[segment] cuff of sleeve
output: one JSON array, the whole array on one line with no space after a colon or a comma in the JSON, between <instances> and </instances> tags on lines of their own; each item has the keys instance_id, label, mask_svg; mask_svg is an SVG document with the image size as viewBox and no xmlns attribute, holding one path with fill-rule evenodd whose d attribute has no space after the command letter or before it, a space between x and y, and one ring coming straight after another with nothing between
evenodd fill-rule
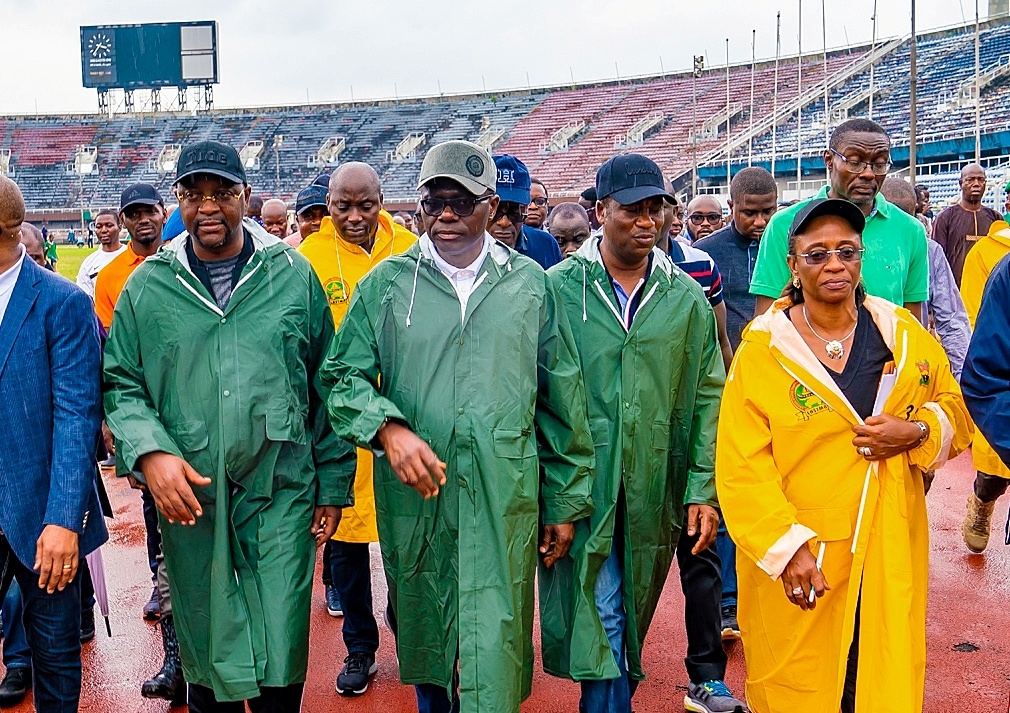
<instances>
[{"instance_id":1,"label":"cuff of sleeve","mask_svg":"<svg viewBox=\"0 0 1010 713\"><path fill-rule=\"evenodd\" d=\"M793 524L787 532L772 545L761 560L757 562L757 566L768 574L773 580L778 579L793 556L805 543L817 537L816 533L809 528L799 524Z\"/></svg>"},{"instance_id":2,"label":"cuff of sleeve","mask_svg":"<svg viewBox=\"0 0 1010 713\"><path fill-rule=\"evenodd\" d=\"M592 501L590 497L582 498L558 498L544 499L542 508L544 525L555 525L571 523L591 515L593 511Z\"/></svg>"},{"instance_id":3,"label":"cuff of sleeve","mask_svg":"<svg viewBox=\"0 0 1010 713\"><path fill-rule=\"evenodd\" d=\"M932 402L927 402L921 407L918 415L925 416L924 420L928 421L931 431L927 440L918 447L929 449L934 447L938 449L931 463L925 466L924 470L933 470L941 467L947 462L954 435L954 429L948 417L939 404ZM929 414L920 414L924 408ZM934 418L929 418L930 414ZM935 418L936 423L932 423Z\"/></svg>"}]
</instances>

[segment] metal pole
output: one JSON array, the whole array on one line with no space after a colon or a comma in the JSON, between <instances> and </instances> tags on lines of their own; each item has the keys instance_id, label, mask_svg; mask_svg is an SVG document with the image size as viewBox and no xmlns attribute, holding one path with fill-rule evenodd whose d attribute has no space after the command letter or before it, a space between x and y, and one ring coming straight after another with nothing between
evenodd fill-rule
<instances>
[{"instance_id":1,"label":"metal pole","mask_svg":"<svg viewBox=\"0 0 1010 713\"><path fill-rule=\"evenodd\" d=\"M826 39L826 19L825 0L821 0L822 10L822 38L823 60L823 80L824 84L823 88L824 92L824 123L825 145L826 147L829 140L829 109L828 102L829 98L828 87L828 69Z\"/></svg>"},{"instance_id":2,"label":"metal pole","mask_svg":"<svg viewBox=\"0 0 1010 713\"><path fill-rule=\"evenodd\" d=\"M797 162L796 173L797 187L796 187L798 199L802 197L801 188L801 166L802 144L802 102L800 101L797 106ZM797 77L797 92L798 96L802 94L802 65L803 61L802 52L802 0L798 0L798 54Z\"/></svg>"},{"instance_id":3,"label":"metal pole","mask_svg":"<svg viewBox=\"0 0 1010 713\"><path fill-rule=\"evenodd\" d=\"M916 0L911 0L911 35L910 58L910 130L909 163L909 182L913 189L915 185L916 165L917 121L917 84L916 51L917 47L915 19L916 15Z\"/></svg>"},{"instance_id":4,"label":"metal pole","mask_svg":"<svg viewBox=\"0 0 1010 713\"><path fill-rule=\"evenodd\" d=\"M726 135L725 139L727 192L731 181L730 130L731 113L730 108L730 68L729 45L729 38L726 38L726 68L725 72L726 86Z\"/></svg>"},{"instance_id":5,"label":"metal pole","mask_svg":"<svg viewBox=\"0 0 1010 713\"><path fill-rule=\"evenodd\" d=\"M874 81L874 73L875 61L871 61L870 67L869 86L869 93L868 117L871 121L873 117ZM875 51L877 23L877 0L874 0L872 22L871 58Z\"/></svg>"},{"instance_id":6,"label":"metal pole","mask_svg":"<svg viewBox=\"0 0 1010 713\"><path fill-rule=\"evenodd\" d=\"M752 57L750 81L750 94L749 115L748 138L748 166L752 166L753 154L753 122L755 103L754 105L755 91L755 75L756 29L752 29Z\"/></svg>"},{"instance_id":7,"label":"metal pole","mask_svg":"<svg viewBox=\"0 0 1010 713\"><path fill-rule=\"evenodd\" d=\"M980 37L978 0L975 0L975 36L974 41L975 63L974 89L975 111L975 163L980 163L981 155L981 150L980 137L981 133L980 124L980 106L981 102L980 91Z\"/></svg>"},{"instance_id":8,"label":"metal pole","mask_svg":"<svg viewBox=\"0 0 1010 713\"><path fill-rule=\"evenodd\" d=\"M776 51L774 71L773 112L772 123L772 152L770 166L771 172L773 176L775 175L777 128L778 119L777 115L778 101L778 84L779 65L781 46L781 12L777 12L776 29Z\"/></svg>"},{"instance_id":9,"label":"metal pole","mask_svg":"<svg viewBox=\"0 0 1010 713\"><path fill-rule=\"evenodd\" d=\"M692 199L697 195L698 185L697 139L697 95L696 88L698 69L697 58L695 58L694 70L692 76L692 102L693 120L691 136L692 166Z\"/></svg>"}]
</instances>

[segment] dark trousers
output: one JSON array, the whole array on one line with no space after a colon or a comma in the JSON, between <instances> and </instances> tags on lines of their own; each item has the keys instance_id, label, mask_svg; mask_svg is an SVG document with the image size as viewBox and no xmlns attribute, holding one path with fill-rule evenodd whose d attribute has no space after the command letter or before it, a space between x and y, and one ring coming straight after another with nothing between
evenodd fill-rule
<instances>
[{"instance_id":1,"label":"dark trousers","mask_svg":"<svg viewBox=\"0 0 1010 713\"><path fill-rule=\"evenodd\" d=\"M1010 484L1010 480L1005 479L999 476L977 471L976 478L974 482L974 491L976 496L984 503L993 502L1005 493Z\"/></svg>"},{"instance_id":2,"label":"dark trousers","mask_svg":"<svg viewBox=\"0 0 1010 713\"><path fill-rule=\"evenodd\" d=\"M321 578L324 586L332 586L331 566L332 540L327 540L324 546L322 556Z\"/></svg>"},{"instance_id":3,"label":"dark trousers","mask_svg":"<svg viewBox=\"0 0 1010 713\"><path fill-rule=\"evenodd\" d=\"M423 684L415 685L415 689L419 713L459 713L460 703L458 692L458 659L455 665L452 683L451 697L449 690L434 684Z\"/></svg>"},{"instance_id":4,"label":"dark trousers","mask_svg":"<svg viewBox=\"0 0 1010 713\"><path fill-rule=\"evenodd\" d=\"M152 574L152 580L157 581L158 557L161 547L161 538L156 503L146 488L141 491L146 532L146 542L149 564Z\"/></svg>"},{"instance_id":5,"label":"dark trousers","mask_svg":"<svg viewBox=\"0 0 1010 713\"><path fill-rule=\"evenodd\" d=\"M685 598L685 619L688 643L688 649L685 664L689 678L694 683L724 679L727 663L727 657L722 645L721 632L721 607L722 593L721 562L713 545L695 556L690 552L698 540L700 533L692 537L686 535L686 528L681 532L676 551L683 593Z\"/></svg>"},{"instance_id":6,"label":"dark trousers","mask_svg":"<svg viewBox=\"0 0 1010 713\"><path fill-rule=\"evenodd\" d=\"M64 590L50 594L38 587L39 577L22 564L13 553L5 536L0 533L0 600L4 597L13 579L18 582L23 598L23 618L27 643L33 653L33 685L35 708L40 713L74 713L78 711L82 678L80 654L81 650L80 635L81 615L80 573Z\"/></svg>"},{"instance_id":7,"label":"dark trousers","mask_svg":"<svg viewBox=\"0 0 1010 713\"><path fill-rule=\"evenodd\" d=\"M855 713L855 701L858 660L860 617L860 608L858 602L852 642L848 653L846 670L841 703L841 713Z\"/></svg>"},{"instance_id":8,"label":"dark trousers","mask_svg":"<svg viewBox=\"0 0 1010 713\"><path fill-rule=\"evenodd\" d=\"M260 689L260 696L245 702L217 702L212 689L189 683L188 692L188 713L245 713L247 702L250 713L299 713L304 686L303 682L283 687L264 687Z\"/></svg>"},{"instance_id":9,"label":"dark trousers","mask_svg":"<svg viewBox=\"0 0 1010 713\"><path fill-rule=\"evenodd\" d=\"M339 595L343 613L342 635L348 654L359 653L375 654L379 644L377 623L373 613L369 545L365 543L353 543L330 540L331 580Z\"/></svg>"}]
</instances>

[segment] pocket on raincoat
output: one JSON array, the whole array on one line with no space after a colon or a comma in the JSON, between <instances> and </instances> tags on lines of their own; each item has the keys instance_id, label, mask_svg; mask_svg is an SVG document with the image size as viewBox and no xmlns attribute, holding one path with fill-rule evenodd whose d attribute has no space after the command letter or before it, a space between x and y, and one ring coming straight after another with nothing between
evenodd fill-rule
<instances>
[{"instance_id":1,"label":"pocket on raincoat","mask_svg":"<svg viewBox=\"0 0 1010 713\"><path fill-rule=\"evenodd\" d=\"M537 512L538 506L539 480L535 445L528 429L493 429L493 451L496 457L505 459L498 481L498 488L501 505L505 512L531 514Z\"/></svg>"},{"instance_id":2,"label":"pocket on raincoat","mask_svg":"<svg viewBox=\"0 0 1010 713\"><path fill-rule=\"evenodd\" d=\"M290 442L305 446L308 442L305 426L306 416L298 411L287 409L275 409L266 412L266 435L269 440L277 442Z\"/></svg>"},{"instance_id":3,"label":"pocket on raincoat","mask_svg":"<svg viewBox=\"0 0 1010 713\"><path fill-rule=\"evenodd\" d=\"M797 518L799 522L817 533L817 541L829 542L850 539L852 534L851 511L845 508L818 508L816 509L797 509Z\"/></svg>"},{"instance_id":4,"label":"pocket on raincoat","mask_svg":"<svg viewBox=\"0 0 1010 713\"><path fill-rule=\"evenodd\" d=\"M672 445L671 440L671 428L669 423L663 422L654 422L652 432L652 448L660 450L671 450Z\"/></svg>"},{"instance_id":5,"label":"pocket on raincoat","mask_svg":"<svg viewBox=\"0 0 1010 713\"><path fill-rule=\"evenodd\" d=\"M169 427L169 433L184 456L201 451L209 445L209 438L206 426L203 421L185 421L173 426Z\"/></svg>"}]
</instances>

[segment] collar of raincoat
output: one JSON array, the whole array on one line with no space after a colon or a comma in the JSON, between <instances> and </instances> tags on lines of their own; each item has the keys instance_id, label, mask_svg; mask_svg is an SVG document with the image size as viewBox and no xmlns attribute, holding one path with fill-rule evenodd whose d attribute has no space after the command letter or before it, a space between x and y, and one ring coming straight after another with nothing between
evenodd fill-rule
<instances>
[{"instance_id":1,"label":"collar of raincoat","mask_svg":"<svg viewBox=\"0 0 1010 713\"><path fill-rule=\"evenodd\" d=\"M995 221L990 229L987 237L991 238L997 242L1005 246L1010 247L1010 225L1003 221Z\"/></svg>"},{"instance_id":2,"label":"collar of raincoat","mask_svg":"<svg viewBox=\"0 0 1010 713\"><path fill-rule=\"evenodd\" d=\"M493 238L489 233L485 232L484 237L485 241L490 240L489 256L501 267L511 269L511 263L514 256L519 254ZM425 232L418 240L419 255L430 262L434 264L433 251L433 243Z\"/></svg>"},{"instance_id":3,"label":"collar of raincoat","mask_svg":"<svg viewBox=\"0 0 1010 713\"><path fill-rule=\"evenodd\" d=\"M597 264L605 269L605 265L600 250L601 237L592 237L584 242L578 249L575 254L592 264ZM652 251L653 263L653 273L657 268L670 277L678 272L671 259L659 247L654 247Z\"/></svg>"},{"instance_id":4,"label":"collar of raincoat","mask_svg":"<svg viewBox=\"0 0 1010 713\"><path fill-rule=\"evenodd\" d=\"M266 232L264 228L250 218L243 218L242 225L252 238L255 252L259 252L279 245L285 246L289 249L293 249L278 238ZM192 273L185 247L191 236L185 231L163 247L162 251L168 258L177 260L188 272Z\"/></svg>"}]
</instances>

